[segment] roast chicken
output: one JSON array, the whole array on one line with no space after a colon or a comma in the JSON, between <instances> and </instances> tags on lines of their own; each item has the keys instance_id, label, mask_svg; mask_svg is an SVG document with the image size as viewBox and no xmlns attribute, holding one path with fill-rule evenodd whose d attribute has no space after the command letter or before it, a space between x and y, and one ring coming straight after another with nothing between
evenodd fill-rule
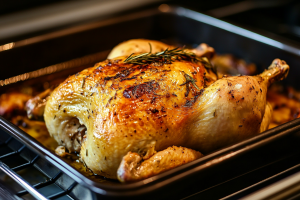
<instances>
[{"instance_id":1,"label":"roast chicken","mask_svg":"<svg viewBox=\"0 0 300 200\"><path fill-rule=\"evenodd\" d=\"M281 80L287 76L290 67L281 59L275 59L267 70L256 76L238 76L218 78L209 60L214 54L214 49L204 44L194 49L180 49L156 41L146 40L130 40L119 45L112 51L107 60L98 63L93 67L84 70L68 78L55 89L47 100L44 115L45 122L50 134L60 145L65 147L69 152L80 152L80 156L85 165L96 174L126 182L134 181L146 178L199 158L208 153L220 148L243 140L266 130L270 122L272 109L266 100L267 87L274 81Z\"/></svg>"}]
</instances>

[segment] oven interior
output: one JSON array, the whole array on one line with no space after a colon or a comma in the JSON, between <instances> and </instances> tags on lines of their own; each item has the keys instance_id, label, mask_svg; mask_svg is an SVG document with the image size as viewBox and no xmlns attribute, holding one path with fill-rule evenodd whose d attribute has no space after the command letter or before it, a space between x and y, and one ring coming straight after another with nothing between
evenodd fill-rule
<instances>
[{"instance_id":1,"label":"oven interior","mask_svg":"<svg viewBox=\"0 0 300 200\"><path fill-rule=\"evenodd\" d=\"M202 42L208 43L216 49L218 53L229 53L249 61L256 63L260 71L266 68L274 57L279 57L284 60L288 60L291 66L296 66L300 59L296 52L279 49L252 39L243 37L240 32L233 35L232 32L218 28L206 23L200 23L195 19L184 16L184 9L178 9L175 14L171 12L159 12L152 10L134 15L128 15L126 19L116 19L115 21L97 22L90 25L83 25L78 29L72 32L60 31L53 35L50 34L30 42L25 45L23 41L15 42L14 47L8 51L1 51L0 56L3 65L7 68L7 73L0 75L0 80L14 76L88 55L94 55L101 51L102 55L92 56L94 58L85 62L86 66L92 66L96 61L101 61L113 46L125 40L132 38L142 38L155 39L177 44L187 44L194 46ZM158 198L172 197L178 199L220 198L229 199L235 199L243 197L268 185L298 172L300 168L300 152L298 145L300 137L296 130L293 134L282 137L271 143L252 150L241 156L224 162L217 166L207 169L207 175L193 180L188 189L175 191L170 189L153 194ZM28 147L5 131L1 129L0 136L0 161L6 164L10 169L14 171L47 198L56 199L86 199L109 198L95 193L78 183L44 158L35 153ZM20 197L26 199L36 199L14 181L0 172L1 183L10 188ZM297 88L297 75L300 70L296 67L292 67L289 78L283 83ZM16 85L12 84L1 88L2 92ZM7 81L13 82L14 78ZM134 31L138 26L138 31ZM18 59L14 58L18 55ZM199 17L206 17L201 15Z\"/></svg>"}]
</instances>

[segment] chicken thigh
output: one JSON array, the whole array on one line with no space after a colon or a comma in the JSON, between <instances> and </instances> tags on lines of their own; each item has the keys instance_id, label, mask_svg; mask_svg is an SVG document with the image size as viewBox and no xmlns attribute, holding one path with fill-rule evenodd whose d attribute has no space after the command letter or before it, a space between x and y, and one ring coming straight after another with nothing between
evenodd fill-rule
<instances>
[{"instance_id":1,"label":"chicken thigh","mask_svg":"<svg viewBox=\"0 0 300 200\"><path fill-rule=\"evenodd\" d=\"M208 153L217 149L243 140L266 130L270 121L272 109L266 101L267 88L274 81L286 78L290 67L283 61L275 59L268 70L257 76L247 76L225 77L218 80L216 75L207 58L202 56L210 57L214 50L205 44L194 50L167 49L165 44L161 43L158 49L154 48L155 44L151 41L143 41L142 44L148 44L148 49L143 49L138 53L149 52L149 42L153 52L164 50L156 54L145 53L141 55L137 54L129 56L125 45L108 59L68 78L53 91L46 104L44 118L50 135L54 137L59 144L66 147L70 152L79 152L83 162L96 174L126 182L143 179L199 158L203 155L199 152Z\"/></svg>"}]
</instances>

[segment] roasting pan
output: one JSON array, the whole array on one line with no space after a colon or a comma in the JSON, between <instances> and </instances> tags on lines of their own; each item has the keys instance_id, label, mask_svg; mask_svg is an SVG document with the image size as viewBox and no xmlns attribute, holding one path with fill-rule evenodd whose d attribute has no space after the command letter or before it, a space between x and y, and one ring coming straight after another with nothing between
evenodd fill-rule
<instances>
[{"instance_id":1,"label":"roasting pan","mask_svg":"<svg viewBox=\"0 0 300 200\"><path fill-rule=\"evenodd\" d=\"M120 42L135 38L153 39L174 44L186 44L192 47L204 42L215 48L217 53L230 53L238 57L257 64L259 71L266 69L275 57L285 60L291 67L288 78L281 83L297 88L297 76L300 72L298 65L300 61L300 50L291 44L280 42L280 38L269 38L197 12L180 7L175 7L164 5L157 8L143 11L107 20L78 26L20 41L14 42L0 46L0 56L2 73L0 73L0 92L4 93L21 85L40 85L49 80L60 77L66 77L105 59L111 49ZM180 198L179 193L183 193L191 188L194 184L202 185L216 175L216 170L222 170L222 166L239 163L240 158L256 149L297 133L300 129L300 118L267 131L254 137L234 145L221 149L192 162L147 179L133 183L125 184L109 180L101 182L97 182L83 175L49 150L36 140L4 118L0 116L0 129L20 141L83 186L91 190L93 194L101 198L142 198L149 199L153 198L162 199L167 197Z\"/></svg>"}]
</instances>

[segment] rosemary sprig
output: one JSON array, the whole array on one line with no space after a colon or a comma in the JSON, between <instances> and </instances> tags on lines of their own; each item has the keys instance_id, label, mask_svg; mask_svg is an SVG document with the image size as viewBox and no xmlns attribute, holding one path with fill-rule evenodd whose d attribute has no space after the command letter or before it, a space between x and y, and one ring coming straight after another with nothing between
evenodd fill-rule
<instances>
[{"instance_id":1,"label":"rosemary sprig","mask_svg":"<svg viewBox=\"0 0 300 200\"><path fill-rule=\"evenodd\" d=\"M150 48L150 52L149 53L145 53L134 56L132 54L124 60L124 63L141 65L155 63L169 63L169 64L176 60L189 60L195 62L199 62L203 63L206 68L209 69L213 69L213 68L208 60L204 57L199 57L195 55L195 54L191 52L187 52L184 48L180 49L179 48L179 47L172 49L168 49L168 48L163 51L156 53L151 54L152 50L151 44L149 44Z\"/></svg>"},{"instance_id":2,"label":"rosemary sprig","mask_svg":"<svg viewBox=\"0 0 300 200\"><path fill-rule=\"evenodd\" d=\"M192 83L196 89L197 88L200 92L200 90L196 84L197 83L194 83L198 81L196 80L187 74L183 71L182 71L184 74L185 79L186 77L186 82L180 85L181 86L186 85L184 84Z\"/></svg>"},{"instance_id":3,"label":"rosemary sprig","mask_svg":"<svg viewBox=\"0 0 300 200\"><path fill-rule=\"evenodd\" d=\"M83 77L82 88L84 87L86 77Z\"/></svg>"},{"instance_id":4,"label":"rosemary sprig","mask_svg":"<svg viewBox=\"0 0 300 200\"><path fill-rule=\"evenodd\" d=\"M197 83L194 83L198 81L196 80L183 71L180 71L183 73L186 80L187 81L180 85L181 86L186 85L186 90L187 90L185 94L186 98L188 95L190 90L189 83L192 83L197 90L200 91L200 90L196 84Z\"/></svg>"}]
</instances>

